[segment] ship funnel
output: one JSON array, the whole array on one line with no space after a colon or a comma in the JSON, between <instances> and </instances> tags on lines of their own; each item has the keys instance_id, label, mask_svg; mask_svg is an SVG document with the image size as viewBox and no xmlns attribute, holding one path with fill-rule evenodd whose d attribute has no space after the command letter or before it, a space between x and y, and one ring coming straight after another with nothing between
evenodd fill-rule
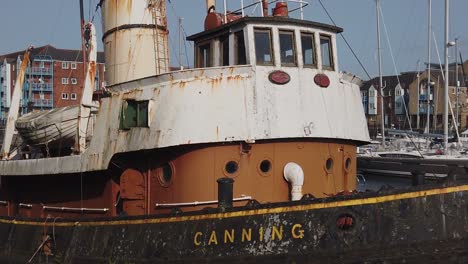
<instances>
[{"instance_id":1,"label":"ship funnel","mask_svg":"<svg viewBox=\"0 0 468 264\"><path fill-rule=\"evenodd\" d=\"M106 66L105 77L107 85L111 86L115 84L121 83L156 75L165 73L169 71L168 30L167 30L166 7L165 0L102 0L103 34L103 38Z\"/></svg>"},{"instance_id":2,"label":"ship funnel","mask_svg":"<svg viewBox=\"0 0 468 264\"><path fill-rule=\"evenodd\" d=\"M302 187L304 183L304 174L303 170L300 165L297 164L293 162L290 162L285 165L284 170L284 177L286 181L290 183L291 187L291 200L294 201L300 200L302 197Z\"/></svg>"}]
</instances>

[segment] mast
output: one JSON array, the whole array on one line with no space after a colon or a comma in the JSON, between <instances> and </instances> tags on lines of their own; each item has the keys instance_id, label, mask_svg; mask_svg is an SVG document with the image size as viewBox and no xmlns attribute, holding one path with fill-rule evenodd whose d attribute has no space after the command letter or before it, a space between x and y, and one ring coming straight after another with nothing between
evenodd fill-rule
<instances>
[{"instance_id":1,"label":"mast","mask_svg":"<svg viewBox=\"0 0 468 264\"><path fill-rule=\"evenodd\" d=\"M15 129L15 123L17 119L20 105L20 101L22 97L22 89L24 82L26 69L29 62L30 54L32 47L31 45L26 51L23 57L22 61L21 66L18 71L15 83L12 97L9 111L8 112L8 117L4 135L4 139L3 144L1 150L1 158L5 160L10 159L10 150L12 142Z\"/></svg>"},{"instance_id":2,"label":"mast","mask_svg":"<svg viewBox=\"0 0 468 264\"><path fill-rule=\"evenodd\" d=\"M427 112L426 129L426 133L429 133L430 129L430 109L431 79L431 47L432 27L432 0L429 0L428 15L428 58L427 56L428 66L427 89L426 103L427 101ZM436 114L434 111L434 115Z\"/></svg>"},{"instance_id":3,"label":"mast","mask_svg":"<svg viewBox=\"0 0 468 264\"><path fill-rule=\"evenodd\" d=\"M83 0L79 0L80 10L80 28L82 43L82 55L83 63L84 67L83 68L84 74L86 77L86 66L85 68L86 62L86 46L84 36L84 29L85 25L84 14Z\"/></svg>"},{"instance_id":4,"label":"mast","mask_svg":"<svg viewBox=\"0 0 468 264\"><path fill-rule=\"evenodd\" d=\"M444 147L446 152L448 149L448 99L449 101L448 92L449 78L448 63L448 59L449 53L448 55L449 43L449 0L445 0L445 38L444 42L445 50L445 76L444 99Z\"/></svg>"},{"instance_id":5,"label":"mast","mask_svg":"<svg viewBox=\"0 0 468 264\"><path fill-rule=\"evenodd\" d=\"M456 95L456 123L455 123L458 129L459 123L459 90L458 71L458 59L457 55L458 51L458 38L455 38L455 77Z\"/></svg>"},{"instance_id":6,"label":"mast","mask_svg":"<svg viewBox=\"0 0 468 264\"><path fill-rule=\"evenodd\" d=\"M180 70L183 70L182 57L182 36L183 38L182 31L182 19L180 16L178 20L179 22L179 55L179 62Z\"/></svg>"},{"instance_id":7,"label":"mast","mask_svg":"<svg viewBox=\"0 0 468 264\"><path fill-rule=\"evenodd\" d=\"M380 107L381 113L381 121L382 141L382 145L385 146L385 126L384 105L384 98L383 81L382 72L381 51L381 47L380 26L380 0L376 0L377 23L377 27L378 49L378 57L379 79L379 85L381 97L381 103Z\"/></svg>"},{"instance_id":8,"label":"mast","mask_svg":"<svg viewBox=\"0 0 468 264\"><path fill-rule=\"evenodd\" d=\"M88 129L89 121L91 114L91 108L95 107L95 108L99 107L92 104L93 86L95 78L96 72L97 46L95 26L91 23L87 23L85 27L85 31L84 35L88 44L88 51L89 57L88 62L85 66L86 73L80 105L78 119L78 128L77 134L78 138L76 146L77 152L82 153L86 150L86 137Z\"/></svg>"},{"instance_id":9,"label":"mast","mask_svg":"<svg viewBox=\"0 0 468 264\"><path fill-rule=\"evenodd\" d=\"M417 96L418 100L417 105L417 128L419 131L420 119L420 112L419 114L420 105L419 101L420 95L420 62L418 59L417 66Z\"/></svg>"}]
</instances>

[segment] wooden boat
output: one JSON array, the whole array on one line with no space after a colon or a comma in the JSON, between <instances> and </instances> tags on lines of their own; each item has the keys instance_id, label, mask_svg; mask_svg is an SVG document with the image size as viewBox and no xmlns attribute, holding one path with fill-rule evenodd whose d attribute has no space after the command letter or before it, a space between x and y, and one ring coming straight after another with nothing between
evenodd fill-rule
<instances>
[{"instance_id":1,"label":"wooden boat","mask_svg":"<svg viewBox=\"0 0 468 264\"><path fill-rule=\"evenodd\" d=\"M32 112L20 117L15 124L16 129L25 143L34 146L41 146L46 145L51 148L61 147L65 148L73 145L76 139L78 126L78 118L79 106L76 105L42 111Z\"/></svg>"}]
</instances>

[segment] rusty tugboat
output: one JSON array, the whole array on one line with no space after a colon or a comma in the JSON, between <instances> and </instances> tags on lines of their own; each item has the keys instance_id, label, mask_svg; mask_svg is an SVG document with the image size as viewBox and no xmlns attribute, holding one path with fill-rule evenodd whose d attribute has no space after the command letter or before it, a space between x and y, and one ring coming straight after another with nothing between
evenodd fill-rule
<instances>
[{"instance_id":1,"label":"rusty tugboat","mask_svg":"<svg viewBox=\"0 0 468 264\"><path fill-rule=\"evenodd\" d=\"M356 193L356 147L370 141L355 76L339 72L335 37L343 30L335 26L288 17L292 4L299 4L299 11L307 4L302 1L254 1L261 11L258 16L246 16L243 8L234 12L217 13L214 0L207 0L207 14L204 31L187 38L195 43L195 68L169 72L169 63L165 0L102 0L107 92L97 101L92 100L92 85L96 48L94 26L86 24L88 67L87 82L76 120L75 144L56 144L60 137L33 144L26 140L20 145L11 144L14 131L15 110L10 116L2 151L0 199L0 263L215 263L219 262L312 263L422 263L466 263L468 259L468 198L468 182L464 181L465 175L451 175L450 180L398 190Z\"/></svg>"}]
</instances>

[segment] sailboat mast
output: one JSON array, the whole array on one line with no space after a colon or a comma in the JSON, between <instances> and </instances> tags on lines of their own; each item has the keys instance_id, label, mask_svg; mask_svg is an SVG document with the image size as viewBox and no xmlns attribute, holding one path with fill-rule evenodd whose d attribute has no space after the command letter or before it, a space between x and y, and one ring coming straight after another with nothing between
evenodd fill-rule
<instances>
[{"instance_id":1,"label":"sailboat mast","mask_svg":"<svg viewBox=\"0 0 468 264\"><path fill-rule=\"evenodd\" d=\"M382 145L385 146L385 126L384 105L384 96L383 83L382 70L381 49L380 25L380 0L376 0L377 23L377 27L378 49L378 57L379 79L379 85L381 97L381 102L380 106L381 114L381 121L382 141Z\"/></svg>"},{"instance_id":2,"label":"sailboat mast","mask_svg":"<svg viewBox=\"0 0 468 264\"><path fill-rule=\"evenodd\" d=\"M430 129L430 109L431 79L431 48L432 26L432 0L429 0L428 13L428 55L427 59L428 65L427 90L426 98L427 106L427 112L426 129L426 133L429 133ZM434 115L436 114L434 111Z\"/></svg>"},{"instance_id":3,"label":"sailboat mast","mask_svg":"<svg viewBox=\"0 0 468 264\"><path fill-rule=\"evenodd\" d=\"M445 39L444 43L445 49L445 77L444 98L444 145L446 152L448 149L448 101L449 99L448 94L449 74L448 67L448 63L449 35L449 0L445 0Z\"/></svg>"}]
</instances>

